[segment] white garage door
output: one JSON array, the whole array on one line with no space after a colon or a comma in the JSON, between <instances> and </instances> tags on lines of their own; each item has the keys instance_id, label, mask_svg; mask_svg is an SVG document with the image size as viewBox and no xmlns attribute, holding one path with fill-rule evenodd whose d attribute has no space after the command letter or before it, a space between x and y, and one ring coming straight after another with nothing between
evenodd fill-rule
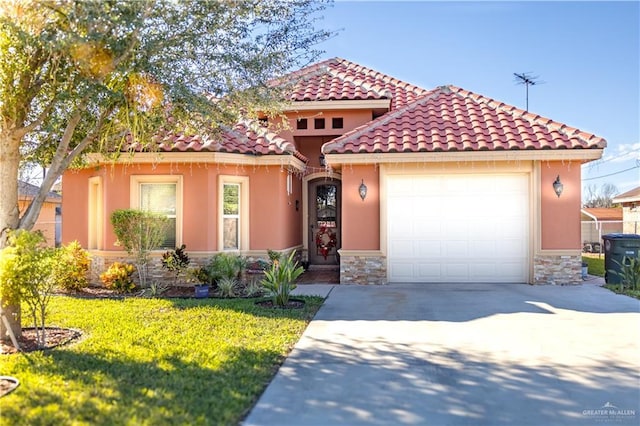
<instances>
[{"instance_id":1,"label":"white garage door","mask_svg":"<svg viewBox=\"0 0 640 426\"><path fill-rule=\"evenodd\" d=\"M388 276L390 282L502 282L523 283L528 281L529 213L528 178L525 174L503 175L391 176L387 176Z\"/></svg>"}]
</instances>

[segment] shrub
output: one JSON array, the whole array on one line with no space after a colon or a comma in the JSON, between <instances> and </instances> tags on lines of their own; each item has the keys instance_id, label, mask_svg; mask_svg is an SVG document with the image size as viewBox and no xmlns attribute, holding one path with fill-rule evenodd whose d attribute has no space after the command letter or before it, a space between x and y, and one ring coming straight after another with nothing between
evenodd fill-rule
<instances>
[{"instance_id":1,"label":"shrub","mask_svg":"<svg viewBox=\"0 0 640 426\"><path fill-rule=\"evenodd\" d=\"M218 253L212 258L206 268L210 284L216 283L223 278L237 279L246 266L246 259L239 255L226 253Z\"/></svg>"},{"instance_id":2,"label":"shrub","mask_svg":"<svg viewBox=\"0 0 640 426\"><path fill-rule=\"evenodd\" d=\"M272 298L274 305L282 307L286 306L289 302L290 294L296 287L295 280L305 271L302 267L298 266L298 262L294 260L295 252L293 250L288 257L278 262L274 262L269 270L265 271L265 277L261 282L263 286L269 293Z\"/></svg>"},{"instance_id":3,"label":"shrub","mask_svg":"<svg viewBox=\"0 0 640 426\"><path fill-rule=\"evenodd\" d=\"M149 256L150 251L158 248L164 240L169 221L166 216L144 211L132 209L120 209L113 212L110 219L114 228L114 232L119 242L127 251L131 255L135 256L135 263L139 278L141 287L146 288L147 284Z\"/></svg>"},{"instance_id":4,"label":"shrub","mask_svg":"<svg viewBox=\"0 0 640 426\"><path fill-rule=\"evenodd\" d=\"M27 305L33 320L36 332L36 340L39 347L46 347L45 321L49 302L54 285L52 273L55 251L44 246L46 240L40 231L33 232L24 230L9 232L8 246L4 248L0 254L0 295L5 303L18 304L22 301Z\"/></svg>"},{"instance_id":5,"label":"shrub","mask_svg":"<svg viewBox=\"0 0 640 426\"><path fill-rule=\"evenodd\" d=\"M172 251L168 251L163 254L161 262L163 268L168 270L174 274L174 284L177 284L180 275L187 269L190 263L190 259L185 250L186 246L184 244Z\"/></svg>"},{"instance_id":6,"label":"shrub","mask_svg":"<svg viewBox=\"0 0 640 426\"><path fill-rule=\"evenodd\" d=\"M224 278L219 279L217 283L219 293L221 297L227 298L236 297L235 291L237 288L239 283L236 278L222 277Z\"/></svg>"},{"instance_id":7,"label":"shrub","mask_svg":"<svg viewBox=\"0 0 640 426\"><path fill-rule=\"evenodd\" d=\"M55 261L53 267L53 273L52 277L55 287L76 291L88 286L88 274L91 261L88 254L80 245L76 240L56 250Z\"/></svg>"},{"instance_id":8,"label":"shrub","mask_svg":"<svg viewBox=\"0 0 640 426\"><path fill-rule=\"evenodd\" d=\"M132 265L127 263L115 262L104 272L100 276L101 280L107 288L112 289L120 293L129 293L135 289L135 284L131 277L136 268Z\"/></svg>"},{"instance_id":9,"label":"shrub","mask_svg":"<svg viewBox=\"0 0 640 426\"><path fill-rule=\"evenodd\" d=\"M625 287L633 291L640 289L640 258L635 258L624 256L622 263L613 258L613 262L620 266L620 271L610 270L608 272L617 276L620 277L620 291L623 291Z\"/></svg>"}]
</instances>

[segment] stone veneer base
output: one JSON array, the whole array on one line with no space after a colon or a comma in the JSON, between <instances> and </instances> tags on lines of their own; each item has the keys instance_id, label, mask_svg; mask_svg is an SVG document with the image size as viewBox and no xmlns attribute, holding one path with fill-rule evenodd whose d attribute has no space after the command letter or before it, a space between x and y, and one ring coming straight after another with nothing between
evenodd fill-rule
<instances>
[{"instance_id":1,"label":"stone veneer base","mask_svg":"<svg viewBox=\"0 0 640 426\"><path fill-rule=\"evenodd\" d=\"M387 283L387 277L386 258L379 256L347 256L341 255L340 260L340 284L347 284L381 285Z\"/></svg>"},{"instance_id":2,"label":"stone veneer base","mask_svg":"<svg viewBox=\"0 0 640 426\"><path fill-rule=\"evenodd\" d=\"M573 285L582 284L582 260L580 255L575 256L567 255L536 255L534 258L534 280L533 284Z\"/></svg>"}]
</instances>

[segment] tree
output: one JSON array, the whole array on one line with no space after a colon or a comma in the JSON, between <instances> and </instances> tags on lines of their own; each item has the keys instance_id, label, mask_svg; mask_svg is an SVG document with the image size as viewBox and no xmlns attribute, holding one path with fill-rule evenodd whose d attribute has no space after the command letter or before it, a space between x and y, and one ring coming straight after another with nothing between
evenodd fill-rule
<instances>
[{"instance_id":1,"label":"tree","mask_svg":"<svg viewBox=\"0 0 640 426\"><path fill-rule=\"evenodd\" d=\"M612 201L618 191L615 185L607 183L604 183L599 189L594 185L590 185L585 188L585 194L586 202L584 203L584 207L589 208L594 208L598 207L605 208L609 208L613 205Z\"/></svg>"},{"instance_id":2,"label":"tree","mask_svg":"<svg viewBox=\"0 0 640 426\"><path fill-rule=\"evenodd\" d=\"M276 87L268 82L296 67L303 66L316 59L319 53L314 46L329 36L329 32L315 29L315 14L327 5L317 0L176 1L151 0L119 1L39 0L3 0L0 4L0 194L0 248L4 247L9 230L32 228L48 192L64 171L89 151L116 152L148 146L154 136L177 132L214 134L219 125L235 122L240 116L255 117L260 110L275 115L281 106L283 86ZM17 198L18 169L26 162L39 165L46 170L39 192L24 212L19 212ZM19 323L11 328L19 334ZM6 334L0 325L0 339ZM10 312L20 307L7 306Z\"/></svg>"}]
</instances>

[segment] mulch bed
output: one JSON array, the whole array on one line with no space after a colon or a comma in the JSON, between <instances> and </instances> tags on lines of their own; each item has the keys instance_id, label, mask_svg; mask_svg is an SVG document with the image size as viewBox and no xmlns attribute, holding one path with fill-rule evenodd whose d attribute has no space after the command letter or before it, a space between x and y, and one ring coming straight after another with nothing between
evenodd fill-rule
<instances>
[{"instance_id":1,"label":"mulch bed","mask_svg":"<svg viewBox=\"0 0 640 426\"><path fill-rule=\"evenodd\" d=\"M67 344L74 340L78 339L82 333L78 330L54 327L45 327L46 339L45 338L46 346L43 348L38 347L36 337L36 330L32 327L22 327L22 337L16 338L21 352L30 352L40 350L48 350L63 345ZM8 341L0 341L0 354L11 354L19 351L15 348L10 340Z\"/></svg>"},{"instance_id":2,"label":"mulch bed","mask_svg":"<svg viewBox=\"0 0 640 426\"><path fill-rule=\"evenodd\" d=\"M305 300L295 299L290 299L286 306L282 307L274 304L272 300L267 300L257 301L256 304L257 305L264 308L277 309L300 309L304 308L305 304Z\"/></svg>"}]
</instances>

